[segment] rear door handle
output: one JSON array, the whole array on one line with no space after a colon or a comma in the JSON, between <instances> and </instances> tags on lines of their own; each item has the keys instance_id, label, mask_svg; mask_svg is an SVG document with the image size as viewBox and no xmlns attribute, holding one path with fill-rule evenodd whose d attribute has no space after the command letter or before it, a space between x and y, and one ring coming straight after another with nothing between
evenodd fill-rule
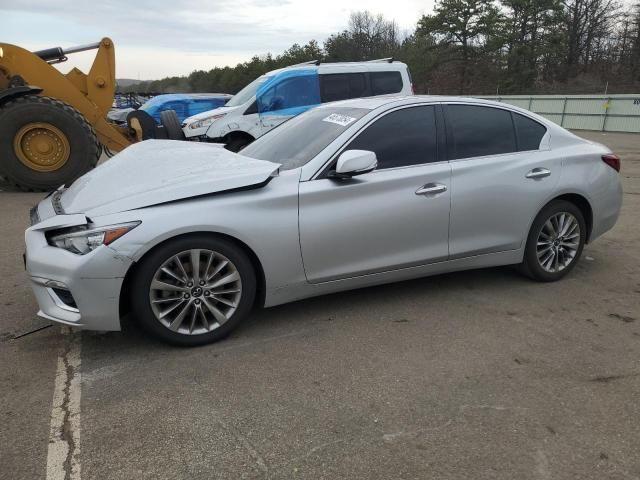
<instances>
[{"instance_id":1,"label":"rear door handle","mask_svg":"<svg viewBox=\"0 0 640 480\"><path fill-rule=\"evenodd\" d=\"M525 177L529 179L539 179L547 177L551 175L551 171L549 169L543 168L535 168L533 169L527 173Z\"/></svg>"},{"instance_id":2,"label":"rear door handle","mask_svg":"<svg viewBox=\"0 0 640 480\"><path fill-rule=\"evenodd\" d=\"M415 193L417 195L422 195L427 196L436 195L447 191L447 186L442 184L432 183L428 183L419 188Z\"/></svg>"}]
</instances>

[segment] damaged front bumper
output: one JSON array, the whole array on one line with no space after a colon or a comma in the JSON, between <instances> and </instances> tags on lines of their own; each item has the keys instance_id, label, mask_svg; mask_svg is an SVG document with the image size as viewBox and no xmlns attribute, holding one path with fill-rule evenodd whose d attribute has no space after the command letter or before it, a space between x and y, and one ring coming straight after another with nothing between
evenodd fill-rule
<instances>
[{"instance_id":1,"label":"damaged front bumper","mask_svg":"<svg viewBox=\"0 0 640 480\"><path fill-rule=\"evenodd\" d=\"M45 319L84 329L109 331L120 330L119 309L120 294L125 275L133 261L104 245L85 255L80 255L49 245L46 236L48 231L88 224L88 219L83 215L47 215L48 201L44 200L37 211L39 217L31 219L39 221L25 232L26 253L25 266L40 309L38 315Z\"/></svg>"}]
</instances>

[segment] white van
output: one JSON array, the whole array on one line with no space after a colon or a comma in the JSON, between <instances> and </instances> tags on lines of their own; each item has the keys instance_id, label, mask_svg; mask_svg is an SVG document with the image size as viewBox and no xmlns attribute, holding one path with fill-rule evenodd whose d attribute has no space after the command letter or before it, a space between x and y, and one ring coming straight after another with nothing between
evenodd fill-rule
<instances>
[{"instance_id":1,"label":"white van","mask_svg":"<svg viewBox=\"0 0 640 480\"><path fill-rule=\"evenodd\" d=\"M231 98L225 106L189 117L182 124L183 132L187 139L224 143L229 150L237 151L288 119L322 103L355 98L388 95L413 95L409 70L406 64L388 59L367 62L321 63L315 61L288 67L270 72L256 79Z\"/></svg>"}]
</instances>

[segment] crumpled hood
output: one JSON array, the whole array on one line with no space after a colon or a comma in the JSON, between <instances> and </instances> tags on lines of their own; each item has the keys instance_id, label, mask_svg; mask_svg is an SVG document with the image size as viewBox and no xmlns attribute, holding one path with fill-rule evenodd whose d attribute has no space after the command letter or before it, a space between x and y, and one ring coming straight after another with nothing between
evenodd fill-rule
<instances>
[{"instance_id":1,"label":"crumpled hood","mask_svg":"<svg viewBox=\"0 0 640 480\"><path fill-rule=\"evenodd\" d=\"M245 157L228 151L220 145L194 142L163 140L148 140L133 145L78 179L60 197L61 206L66 214L81 213L95 215L102 215L140 208L166 202L243 187L259 185L278 173L279 164Z\"/></svg>"}]
</instances>

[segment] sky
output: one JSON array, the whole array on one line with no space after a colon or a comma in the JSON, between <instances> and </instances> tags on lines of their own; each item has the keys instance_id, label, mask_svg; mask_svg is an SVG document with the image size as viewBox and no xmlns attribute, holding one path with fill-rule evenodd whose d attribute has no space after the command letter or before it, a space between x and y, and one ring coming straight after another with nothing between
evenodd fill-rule
<instances>
[{"instance_id":1,"label":"sky","mask_svg":"<svg viewBox=\"0 0 640 480\"><path fill-rule=\"evenodd\" d=\"M412 32L420 15L432 12L434 0L324 0L317 2L298 0L109 0L105 1L79 0L0 0L0 14L2 29L0 41L17 45L32 51L57 46L65 47L96 42L108 35L116 45L117 78L154 79L176 75L185 75L194 70L208 70L216 66L232 66L249 59L256 54L278 54L295 43L304 44L313 38L321 43L331 34L346 29L350 12L362 10L383 14L387 19L396 21L402 31ZM72 55L69 61L60 65L60 70L67 71L75 65L87 72L95 53L88 52Z\"/></svg>"}]
</instances>

